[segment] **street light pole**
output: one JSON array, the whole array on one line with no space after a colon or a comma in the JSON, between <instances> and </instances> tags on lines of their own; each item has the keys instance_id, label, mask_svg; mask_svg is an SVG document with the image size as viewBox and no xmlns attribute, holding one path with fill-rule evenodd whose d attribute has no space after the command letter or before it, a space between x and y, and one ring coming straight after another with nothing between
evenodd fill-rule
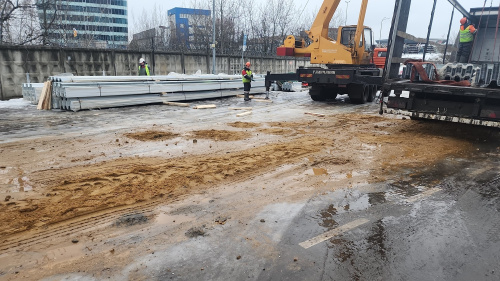
<instances>
[{"instance_id":1,"label":"street light pole","mask_svg":"<svg viewBox=\"0 0 500 281\"><path fill-rule=\"evenodd\" d=\"M213 0L213 16L212 14L213 20L213 38L212 47L213 53L212 51L213 59L213 63L212 74L216 74L215 71L216 57L215 59L216 54L215 45L216 44L215 39L215 0Z\"/></svg>"},{"instance_id":2,"label":"street light pole","mask_svg":"<svg viewBox=\"0 0 500 281\"><path fill-rule=\"evenodd\" d=\"M379 44L381 47L381 39L382 25L384 20L388 19L390 18L384 17L381 21L381 25L379 35Z\"/></svg>"},{"instance_id":3,"label":"street light pole","mask_svg":"<svg viewBox=\"0 0 500 281\"><path fill-rule=\"evenodd\" d=\"M351 1L351 0L347 1L346 0L347 8L346 6L346 11L345 24L343 25L347 25L347 21L348 11L348 6Z\"/></svg>"}]
</instances>

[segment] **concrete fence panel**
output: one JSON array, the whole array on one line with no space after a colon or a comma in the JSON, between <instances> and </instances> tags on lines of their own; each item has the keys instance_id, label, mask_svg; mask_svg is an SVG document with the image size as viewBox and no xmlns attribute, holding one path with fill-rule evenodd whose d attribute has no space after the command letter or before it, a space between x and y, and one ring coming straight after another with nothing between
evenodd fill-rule
<instances>
[{"instance_id":1,"label":"concrete fence panel","mask_svg":"<svg viewBox=\"0 0 500 281\"><path fill-rule=\"evenodd\" d=\"M28 73L30 82L37 83L46 81L49 76L65 73L70 73L74 75L97 76L137 76L138 63L140 57L144 58L149 65L155 75L166 75L171 72L193 74L200 70L203 74L212 73L212 53L207 53L153 52L148 53L125 50L68 49L34 46L0 46L0 100L5 100L22 97L21 89L22 83L26 83ZM253 73L264 74L268 71L275 73L283 73L294 72L298 66L310 66L309 61L305 59L299 59L280 57L244 57L244 62L251 61ZM243 67L241 56L225 56L216 56L216 73L239 74Z\"/></svg>"}]
</instances>

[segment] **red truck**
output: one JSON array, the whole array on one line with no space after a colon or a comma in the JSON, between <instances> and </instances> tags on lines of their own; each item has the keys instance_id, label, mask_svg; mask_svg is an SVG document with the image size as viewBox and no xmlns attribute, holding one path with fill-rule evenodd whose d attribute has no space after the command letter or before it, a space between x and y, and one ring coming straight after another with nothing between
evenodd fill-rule
<instances>
[{"instance_id":1,"label":"red truck","mask_svg":"<svg viewBox=\"0 0 500 281\"><path fill-rule=\"evenodd\" d=\"M375 48L374 51L373 56L371 60L371 63L376 65L377 68L379 68L383 69L384 67L387 54L387 48Z\"/></svg>"}]
</instances>

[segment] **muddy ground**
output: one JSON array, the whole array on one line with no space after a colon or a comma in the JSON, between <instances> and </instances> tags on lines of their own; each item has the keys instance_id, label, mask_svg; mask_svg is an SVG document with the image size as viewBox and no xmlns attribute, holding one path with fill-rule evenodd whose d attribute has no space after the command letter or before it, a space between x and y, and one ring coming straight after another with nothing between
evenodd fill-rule
<instances>
[{"instance_id":1,"label":"muddy ground","mask_svg":"<svg viewBox=\"0 0 500 281\"><path fill-rule=\"evenodd\" d=\"M217 110L197 110L156 105L152 106L72 113L60 112L44 112L23 118L10 109L6 113L16 116L15 120L4 114L1 120L0 165L0 280L60 280L64 278L84 280L100 280L106 278L118 280L163 280L159 276L129 266L139 259L171 248L191 239L198 239L221 227L242 227L272 204L302 202L321 194L343 188L355 189L360 186L375 185L398 178L408 171L417 171L431 167L443 159L462 159L481 152L477 146L487 144L495 151L500 150L498 130L440 122L415 121L395 116L378 116L376 105L352 105L339 100L328 104L309 101L306 93L273 95L274 104L253 103L253 115L237 118L229 106L244 105L240 99L233 98L216 101ZM249 236L242 239L253 240L253 255L268 259L277 248L272 242ZM305 112L323 113L324 117L309 115ZM139 240L133 240L137 232L144 236ZM243 249L237 260L249 253ZM263 217L259 222L270 223ZM55 120L56 124L45 126ZM200 272L206 270L200 265Z\"/></svg>"}]
</instances>

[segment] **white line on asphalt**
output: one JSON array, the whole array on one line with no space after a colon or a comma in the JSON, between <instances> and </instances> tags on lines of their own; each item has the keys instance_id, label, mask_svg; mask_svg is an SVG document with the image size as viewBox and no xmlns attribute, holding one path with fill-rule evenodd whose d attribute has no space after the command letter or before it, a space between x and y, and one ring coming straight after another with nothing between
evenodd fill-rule
<instances>
[{"instance_id":1,"label":"white line on asphalt","mask_svg":"<svg viewBox=\"0 0 500 281\"><path fill-rule=\"evenodd\" d=\"M441 190L442 189L436 188L431 188L419 194L414 196L407 199L405 200L409 203L412 203L418 200L428 197L433 194Z\"/></svg>"},{"instance_id":2,"label":"white line on asphalt","mask_svg":"<svg viewBox=\"0 0 500 281\"><path fill-rule=\"evenodd\" d=\"M370 220L363 218L348 223L324 233L306 241L299 243L299 245L306 249L307 249L313 246L322 242L330 239L335 236L369 222Z\"/></svg>"}]
</instances>

